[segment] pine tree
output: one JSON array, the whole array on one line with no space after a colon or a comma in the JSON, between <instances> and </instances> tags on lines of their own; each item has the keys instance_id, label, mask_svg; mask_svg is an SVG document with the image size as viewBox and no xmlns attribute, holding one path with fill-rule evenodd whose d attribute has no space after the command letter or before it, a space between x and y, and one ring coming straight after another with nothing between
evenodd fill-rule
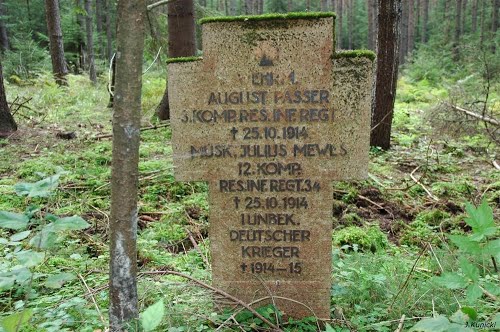
<instances>
[{"instance_id":1,"label":"pine tree","mask_svg":"<svg viewBox=\"0 0 500 332\"><path fill-rule=\"evenodd\" d=\"M186 0L182 1L168 2L169 49L168 50L169 57L181 57L194 56L196 52L195 23L194 18L194 5L193 0ZM157 110L157 114L160 120L170 120L170 113L168 97L168 90L166 88L161 102Z\"/></svg>"},{"instance_id":2,"label":"pine tree","mask_svg":"<svg viewBox=\"0 0 500 332\"><path fill-rule=\"evenodd\" d=\"M377 66L375 90L373 94L374 98L372 105L372 127L370 141L371 146L376 146L386 150L390 148L390 140L396 91L399 61L398 43L400 34L401 6L401 0L378 0L379 18L379 23L377 39Z\"/></svg>"},{"instance_id":3,"label":"pine tree","mask_svg":"<svg viewBox=\"0 0 500 332\"><path fill-rule=\"evenodd\" d=\"M64 51L63 36L62 34L58 0L45 0L45 6L47 27L49 35L50 45L50 49L53 73L57 84L60 85L67 85L66 74L67 76L68 70L66 64Z\"/></svg>"}]
</instances>

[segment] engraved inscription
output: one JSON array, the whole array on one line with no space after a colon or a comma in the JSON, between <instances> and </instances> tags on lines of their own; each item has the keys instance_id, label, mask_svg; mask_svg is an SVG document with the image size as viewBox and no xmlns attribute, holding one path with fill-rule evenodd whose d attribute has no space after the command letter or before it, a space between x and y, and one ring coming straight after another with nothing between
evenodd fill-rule
<instances>
[{"instance_id":1,"label":"engraved inscription","mask_svg":"<svg viewBox=\"0 0 500 332\"><path fill-rule=\"evenodd\" d=\"M248 303L273 294L294 301L274 300L286 315L299 318L311 315L311 308L319 318L328 318L330 313L331 208L332 180L358 178L366 172L369 128L369 74L359 73L359 82L352 84L346 78L347 73L352 73L362 63L364 72L371 73L371 63L350 59L341 65L333 59L333 17L290 21L285 25L269 25L267 21L247 23L243 21L211 23L203 26L203 44L204 56L201 61L169 64L169 96L172 112L172 144L176 179L187 181L201 180L209 182L210 222L209 234L211 238L213 285ZM250 38L249 31L259 39Z\"/></svg>"}]
</instances>

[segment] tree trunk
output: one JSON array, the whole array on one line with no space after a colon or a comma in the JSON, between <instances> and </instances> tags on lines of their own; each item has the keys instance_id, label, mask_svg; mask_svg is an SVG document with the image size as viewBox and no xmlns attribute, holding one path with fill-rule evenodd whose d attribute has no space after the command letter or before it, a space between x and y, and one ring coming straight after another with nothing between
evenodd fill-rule
<instances>
[{"instance_id":1,"label":"tree trunk","mask_svg":"<svg viewBox=\"0 0 500 332\"><path fill-rule=\"evenodd\" d=\"M0 137L4 138L8 136L17 130L17 126L15 121L13 117L10 112L8 102L7 102L5 90L3 78L3 69L0 61Z\"/></svg>"},{"instance_id":2,"label":"tree trunk","mask_svg":"<svg viewBox=\"0 0 500 332\"><path fill-rule=\"evenodd\" d=\"M92 26L93 24L91 6L91 0L85 0L85 10L87 14L86 17L86 28L87 46L87 50L89 66L89 77L93 84L97 84L97 78L96 74L94 54L93 37L93 30Z\"/></svg>"},{"instance_id":3,"label":"tree trunk","mask_svg":"<svg viewBox=\"0 0 500 332\"><path fill-rule=\"evenodd\" d=\"M306 11L310 11L311 7L311 0L306 0Z\"/></svg>"},{"instance_id":4,"label":"tree trunk","mask_svg":"<svg viewBox=\"0 0 500 332\"><path fill-rule=\"evenodd\" d=\"M453 48L453 58L455 62L460 60L460 49L461 25L461 16L462 4L462 0L456 0L455 31L454 35Z\"/></svg>"},{"instance_id":5,"label":"tree trunk","mask_svg":"<svg viewBox=\"0 0 500 332\"><path fill-rule=\"evenodd\" d=\"M405 58L408 52L408 20L409 16L408 15L409 9L408 2L407 0L403 0L402 2L402 6L401 29L400 37L399 58L399 63L402 64L405 62Z\"/></svg>"},{"instance_id":6,"label":"tree trunk","mask_svg":"<svg viewBox=\"0 0 500 332\"><path fill-rule=\"evenodd\" d=\"M60 86L67 85L66 74L67 76L68 71L65 60L63 38L61 28L59 9L58 0L45 0L45 6L47 26L50 43L50 50L53 72L56 82Z\"/></svg>"},{"instance_id":7,"label":"tree trunk","mask_svg":"<svg viewBox=\"0 0 500 332\"><path fill-rule=\"evenodd\" d=\"M477 18L478 4L478 0L473 0L472 4L471 13L471 29L474 34L477 30Z\"/></svg>"},{"instance_id":8,"label":"tree trunk","mask_svg":"<svg viewBox=\"0 0 500 332\"><path fill-rule=\"evenodd\" d=\"M77 19L77 23L79 30L78 38L77 42L78 42L79 62L79 66L83 72L87 69L87 56L86 47L84 39L85 19L82 15L77 13L76 17ZM79 9L84 9L84 7L81 2L83 0L75 0L75 6Z\"/></svg>"},{"instance_id":9,"label":"tree trunk","mask_svg":"<svg viewBox=\"0 0 500 332\"><path fill-rule=\"evenodd\" d=\"M422 17L421 4L422 0L415 0L415 25L414 30L415 38L414 36L415 44L418 44L416 43L421 42L421 34L420 36L421 31L419 28L421 25L421 15Z\"/></svg>"},{"instance_id":10,"label":"tree trunk","mask_svg":"<svg viewBox=\"0 0 500 332\"><path fill-rule=\"evenodd\" d=\"M229 13L232 17L233 16L237 15L237 7L236 0L230 0L230 8Z\"/></svg>"},{"instance_id":11,"label":"tree trunk","mask_svg":"<svg viewBox=\"0 0 500 332\"><path fill-rule=\"evenodd\" d=\"M10 49L8 36L7 29L5 22L5 17L6 13L4 4L4 0L0 0L0 41L1 47L3 51L8 50Z\"/></svg>"},{"instance_id":12,"label":"tree trunk","mask_svg":"<svg viewBox=\"0 0 500 332\"><path fill-rule=\"evenodd\" d=\"M369 29L369 34L368 39L369 49L376 51L377 33L378 20L377 13L378 10L377 5L377 0L368 0L368 7Z\"/></svg>"},{"instance_id":13,"label":"tree trunk","mask_svg":"<svg viewBox=\"0 0 500 332\"><path fill-rule=\"evenodd\" d=\"M500 0L492 0L492 23L491 30L492 36L491 43L492 53L496 53L496 38L498 27L498 13L500 5Z\"/></svg>"},{"instance_id":14,"label":"tree trunk","mask_svg":"<svg viewBox=\"0 0 500 332\"><path fill-rule=\"evenodd\" d=\"M31 9L30 0L26 0L27 14L28 21L32 20L31 19Z\"/></svg>"},{"instance_id":15,"label":"tree trunk","mask_svg":"<svg viewBox=\"0 0 500 332\"><path fill-rule=\"evenodd\" d=\"M487 30L486 23L486 0L484 0L482 1L481 12L481 20L480 24L481 24L480 41L481 47L484 43L484 41L486 33L486 28Z\"/></svg>"},{"instance_id":16,"label":"tree trunk","mask_svg":"<svg viewBox=\"0 0 500 332\"><path fill-rule=\"evenodd\" d=\"M144 42L144 26L146 11L146 0L119 0L118 5L117 30L117 52L115 102L113 116L113 140L111 190L111 213L109 229L110 243L109 314L110 332L121 332L126 330L126 324L138 319L137 272L137 249L136 245L137 231L137 212L138 168L140 133L142 69Z\"/></svg>"},{"instance_id":17,"label":"tree trunk","mask_svg":"<svg viewBox=\"0 0 500 332\"><path fill-rule=\"evenodd\" d=\"M327 11L327 0L321 0L321 10L322 12Z\"/></svg>"},{"instance_id":18,"label":"tree trunk","mask_svg":"<svg viewBox=\"0 0 500 332\"><path fill-rule=\"evenodd\" d=\"M288 12L293 12L293 0L288 0L287 9Z\"/></svg>"},{"instance_id":19,"label":"tree trunk","mask_svg":"<svg viewBox=\"0 0 500 332\"><path fill-rule=\"evenodd\" d=\"M250 14L249 15L253 14L254 4L254 0L246 0L246 14Z\"/></svg>"},{"instance_id":20,"label":"tree trunk","mask_svg":"<svg viewBox=\"0 0 500 332\"><path fill-rule=\"evenodd\" d=\"M110 2L110 0L103 0L103 4L105 16L106 34L106 40L107 38L106 47L106 57L107 61L111 61L111 59L113 55L112 34L111 15L111 10L112 6Z\"/></svg>"},{"instance_id":21,"label":"tree trunk","mask_svg":"<svg viewBox=\"0 0 500 332\"><path fill-rule=\"evenodd\" d=\"M104 6L103 1L105 0L95 0L95 5L96 11L95 15L96 21L96 28L98 36L99 51L99 55L101 59L107 58L106 57L106 48L103 36L104 36L104 30L103 25L104 19L103 10Z\"/></svg>"},{"instance_id":22,"label":"tree trunk","mask_svg":"<svg viewBox=\"0 0 500 332\"><path fill-rule=\"evenodd\" d=\"M413 51L415 43L415 1L413 0L408 0L408 46L407 53L411 53Z\"/></svg>"},{"instance_id":23,"label":"tree trunk","mask_svg":"<svg viewBox=\"0 0 500 332\"><path fill-rule=\"evenodd\" d=\"M377 74L374 95L374 99L372 105L372 125L370 141L371 146L378 146L385 150L390 149L390 140L396 90L399 60L398 44L400 31L401 7L401 0L378 0L378 21L379 23L377 41Z\"/></svg>"},{"instance_id":24,"label":"tree trunk","mask_svg":"<svg viewBox=\"0 0 500 332\"><path fill-rule=\"evenodd\" d=\"M373 37L374 35L374 15L372 3L373 1L368 0L366 3L367 8L368 26L368 49L373 50L375 49L374 45L374 41L375 41Z\"/></svg>"},{"instance_id":25,"label":"tree trunk","mask_svg":"<svg viewBox=\"0 0 500 332\"><path fill-rule=\"evenodd\" d=\"M451 23L452 19L451 12L451 7L450 0L444 0L444 3L443 8L444 6L443 15L443 19L446 23L445 24L445 30L444 35L445 41L444 39L444 44L448 44L450 42L451 28Z\"/></svg>"},{"instance_id":26,"label":"tree trunk","mask_svg":"<svg viewBox=\"0 0 500 332\"><path fill-rule=\"evenodd\" d=\"M464 35L466 32L467 10L467 6L468 0L462 0L462 17L461 25L460 29L461 35Z\"/></svg>"},{"instance_id":27,"label":"tree trunk","mask_svg":"<svg viewBox=\"0 0 500 332\"><path fill-rule=\"evenodd\" d=\"M168 3L168 20L169 32L168 36L169 40L168 46L169 44L168 54L170 58L192 56L196 55L195 21L194 18L194 7L193 0L185 0L183 1L176 1ZM168 88L166 88L162 99L159 105L156 113L160 120L166 120L170 119L170 113L168 97Z\"/></svg>"},{"instance_id":28,"label":"tree trunk","mask_svg":"<svg viewBox=\"0 0 500 332\"><path fill-rule=\"evenodd\" d=\"M337 45L337 49L342 49L343 45L342 39L343 31L343 1L345 0L338 0L337 3L338 6L336 11L337 17L336 41Z\"/></svg>"},{"instance_id":29,"label":"tree trunk","mask_svg":"<svg viewBox=\"0 0 500 332\"><path fill-rule=\"evenodd\" d=\"M427 43L428 41L428 29L429 9L429 0L423 0L423 5L422 26L421 39L423 43Z\"/></svg>"},{"instance_id":30,"label":"tree trunk","mask_svg":"<svg viewBox=\"0 0 500 332\"><path fill-rule=\"evenodd\" d=\"M355 0L349 0L348 3L348 48L352 50L353 48L354 50L354 8L356 3Z\"/></svg>"}]
</instances>

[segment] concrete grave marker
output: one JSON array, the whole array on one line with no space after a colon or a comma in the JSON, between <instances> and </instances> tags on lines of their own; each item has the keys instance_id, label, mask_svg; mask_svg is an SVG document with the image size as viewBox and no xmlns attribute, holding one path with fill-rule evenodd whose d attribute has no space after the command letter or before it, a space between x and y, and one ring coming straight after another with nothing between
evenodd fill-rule
<instances>
[{"instance_id":1,"label":"concrete grave marker","mask_svg":"<svg viewBox=\"0 0 500 332\"><path fill-rule=\"evenodd\" d=\"M270 17L256 17L232 20L228 18L209 20L203 24L203 59L175 59L169 65L169 90L175 174L178 181L209 181L210 225L209 234L211 242L213 285L249 303L272 295L277 306L288 316L298 318L315 315L326 320L330 316L332 205L332 180L362 179L367 173L370 126L370 100L372 60L367 54L353 52L340 55L334 52L334 17L330 12ZM272 302L268 300L255 304L259 306Z\"/></svg>"}]
</instances>

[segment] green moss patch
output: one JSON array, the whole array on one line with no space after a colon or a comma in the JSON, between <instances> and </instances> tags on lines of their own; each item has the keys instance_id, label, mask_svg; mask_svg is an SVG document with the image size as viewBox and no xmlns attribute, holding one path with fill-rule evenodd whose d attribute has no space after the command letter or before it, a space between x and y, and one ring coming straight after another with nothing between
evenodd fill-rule
<instances>
[{"instance_id":1,"label":"green moss patch","mask_svg":"<svg viewBox=\"0 0 500 332\"><path fill-rule=\"evenodd\" d=\"M376 226L366 227L350 226L334 232L333 237L333 242L337 245L342 247L344 246L357 247L361 251L368 251L375 252L388 246L389 243L385 234L380 229L378 225Z\"/></svg>"},{"instance_id":2,"label":"green moss patch","mask_svg":"<svg viewBox=\"0 0 500 332\"><path fill-rule=\"evenodd\" d=\"M203 59L202 57L194 56L190 57L182 57L170 58L166 60L166 63L173 63L186 62L199 61Z\"/></svg>"},{"instance_id":3,"label":"green moss patch","mask_svg":"<svg viewBox=\"0 0 500 332\"><path fill-rule=\"evenodd\" d=\"M367 58L373 61L375 60L376 56L376 55L373 51L367 50L350 50L348 51L342 51L334 53L333 57L334 59L345 58Z\"/></svg>"},{"instance_id":4,"label":"green moss patch","mask_svg":"<svg viewBox=\"0 0 500 332\"><path fill-rule=\"evenodd\" d=\"M259 15L253 15L231 16L207 17L199 20L199 24L212 23L219 22L248 21L256 21L279 20L304 19L315 19L331 17L336 17L335 13L331 12L292 12L284 14L274 13Z\"/></svg>"}]
</instances>

